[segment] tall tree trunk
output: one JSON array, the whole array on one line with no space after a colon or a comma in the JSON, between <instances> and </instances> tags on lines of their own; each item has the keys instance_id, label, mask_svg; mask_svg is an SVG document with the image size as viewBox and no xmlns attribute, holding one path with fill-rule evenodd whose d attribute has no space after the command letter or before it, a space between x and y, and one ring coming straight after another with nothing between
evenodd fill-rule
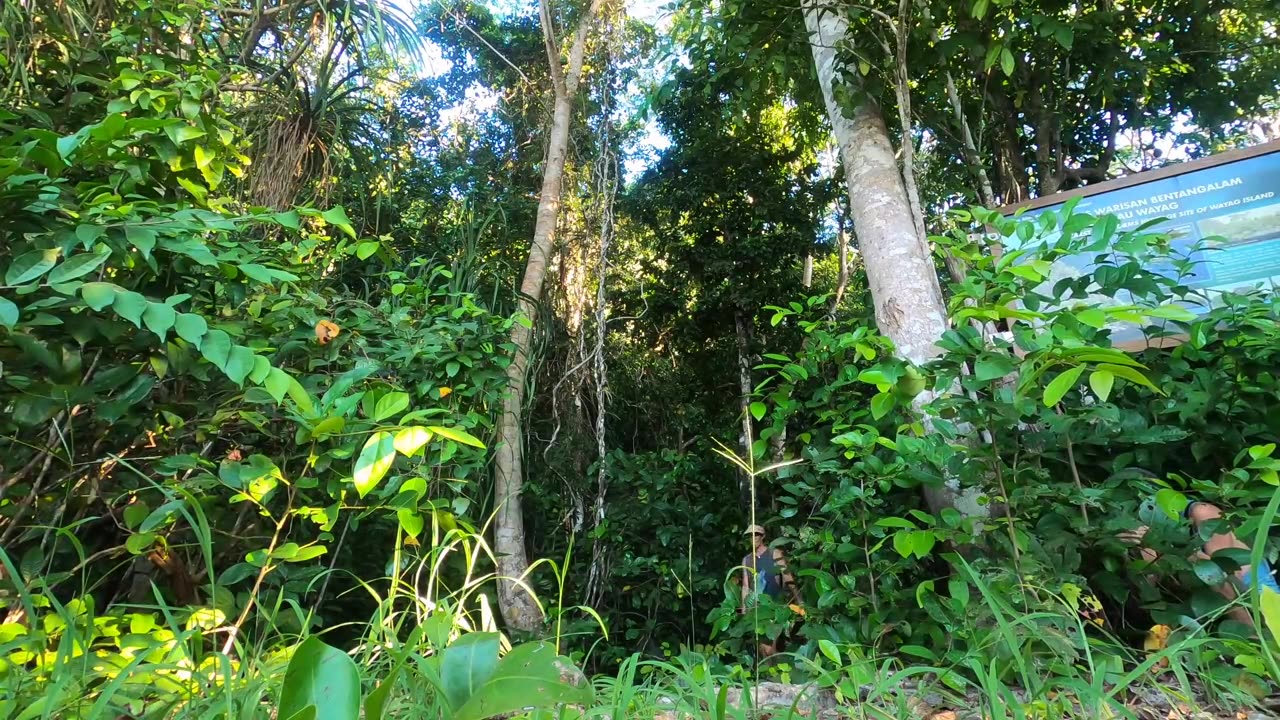
<instances>
[{"instance_id":1,"label":"tall tree trunk","mask_svg":"<svg viewBox=\"0 0 1280 720\"><path fill-rule=\"evenodd\" d=\"M841 76L852 77L838 57L838 48L846 37L847 23L837 5L829 0L810 0L804 11L813 54L833 134L839 146L846 175L852 219L867 272L878 326L896 345L902 357L920 365L939 354L935 344L947 327L941 290L929 249L919 234L887 130L878 105L866 99L847 117L835 95Z\"/></svg>"},{"instance_id":2,"label":"tall tree trunk","mask_svg":"<svg viewBox=\"0 0 1280 720\"><path fill-rule=\"evenodd\" d=\"M494 548L497 558L499 607L508 626L525 631L533 630L542 618L535 600L520 584L528 570L521 499L523 480L523 432L522 421L532 329L538 318L538 309L549 259L553 249L561 202L562 183L567 154L573 104L581 77L587 37L605 0L594 0L579 22L566 66L561 60L561 52L555 37L549 0L540 0L543 33L552 79L554 99L543 179L531 249L520 288L519 310L528 320L528 326L517 322L512 329L513 360L506 370L508 390L498 428L495 464L495 506Z\"/></svg>"},{"instance_id":3,"label":"tall tree trunk","mask_svg":"<svg viewBox=\"0 0 1280 720\"><path fill-rule=\"evenodd\" d=\"M754 440L750 410L752 389L749 334L747 324L741 309L735 309L735 323L738 369L739 377L740 409L742 416L742 438L743 458L752 457ZM750 512L751 496L748 477L740 472L740 494L744 507Z\"/></svg>"},{"instance_id":4,"label":"tall tree trunk","mask_svg":"<svg viewBox=\"0 0 1280 720\"><path fill-rule=\"evenodd\" d=\"M855 78L838 56L847 33L847 21L833 0L809 0L804 7L811 47L833 135L840 148L847 181L851 215L868 278L877 324L882 332L893 341L900 356L916 364L923 364L940 354L936 344L948 327L939 281L928 245L919 235L889 135L878 105L866 98L847 116L837 100L836 86L845 78ZM956 483L940 487L926 488L926 499L934 513L945 507L956 507L971 514L986 515L978 500L967 495L958 503ZM918 410L933 397L927 391L915 399ZM922 413L922 420L929 425L929 415Z\"/></svg>"}]
</instances>

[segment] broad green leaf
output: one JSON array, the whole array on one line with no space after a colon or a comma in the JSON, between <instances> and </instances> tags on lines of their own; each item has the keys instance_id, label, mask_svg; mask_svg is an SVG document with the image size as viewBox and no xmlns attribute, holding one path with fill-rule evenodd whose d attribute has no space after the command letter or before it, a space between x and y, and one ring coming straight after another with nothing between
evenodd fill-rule
<instances>
[{"instance_id":1,"label":"broad green leaf","mask_svg":"<svg viewBox=\"0 0 1280 720\"><path fill-rule=\"evenodd\" d=\"M337 226L341 229L353 239L357 237L356 233L342 206L338 205L320 214L322 219L329 223Z\"/></svg>"},{"instance_id":2,"label":"broad green leaf","mask_svg":"<svg viewBox=\"0 0 1280 720\"><path fill-rule=\"evenodd\" d=\"M406 534L413 538L417 538L421 533L425 526L425 522L422 516L417 511L407 508L397 508L397 518L401 528Z\"/></svg>"},{"instance_id":3,"label":"broad green leaf","mask_svg":"<svg viewBox=\"0 0 1280 720\"><path fill-rule=\"evenodd\" d=\"M203 338L200 350L203 357L215 366L221 369L226 365L232 346L231 338L227 333L221 330L214 329L208 331Z\"/></svg>"},{"instance_id":4,"label":"broad green leaf","mask_svg":"<svg viewBox=\"0 0 1280 720\"><path fill-rule=\"evenodd\" d=\"M156 246L157 239L157 235L154 229L147 227L132 225L126 225L125 230L126 240L137 248L144 257L149 257Z\"/></svg>"},{"instance_id":5,"label":"broad green leaf","mask_svg":"<svg viewBox=\"0 0 1280 720\"><path fill-rule=\"evenodd\" d=\"M201 349L203 339L208 331L207 322L200 315L189 313L182 313L177 315L174 326L178 336L192 344L197 350Z\"/></svg>"},{"instance_id":6,"label":"broad green leaf","mask_svg":"<svg viewBox=\"0 0 1280 720\"><path fill-rule=\"evenodd\" d=\"M1188 499L1184 494L1176 490L1169 488L1164 488L1156 492L1154 499L1157 507L1168 519L1179 519L1188 505Z\"/></svg>"},{"instance_id":7,"label":"broad green leaf","mask_svg":"<svg viewBox=\"0 0 1280 720\"><path fill-rule=\"evenodd\" d=\"M119 289L115 284L104 282L89 282L81 286L80 290L82 299L93 311L101 311L113 303Z\"/></svg>"},{"instance_id":8,"label":"broad green leaf","mask_svg":"<svg viewBox=\"0 0 1280 720\"><path fill-rule=\"evenodd\" d=\"M881 392L874 396L871 401L871 409L873 418L878 420L882 418L892 410L896 404L896 396L891 392Z\"/></svg>"},{"instance_id":9,"label":"broad green leaf","mask_svg":"<svg viewBox=\"0 0 1280 720\"><path fill-rule=\"evenodd\" d=\"M286 562L296 563L305 562L316 558L325 555L328 550L326 546L317 544L299 548L291 557L286 559Z\"/></svg>"},{"instance_id":10,"label":"broad green leaf","mask_svg":"<svg viewBox=\"0 0 1280 720\"><path fill-rule=\"evenodd\" d=\"M914 537L913 532L904 530L894 534L893 539L893 546L895 550L901 557L906 558L910 556L914 551Z\"/></svg>"},{"instance_id":11,"label":"broad green leaf","mask_svg":"<svg viewBox=\"0 0 1280 720\"><path fill-rule=\"evenodd\" d=\"M291 398L301 411L305 413L310 413L314 412L314 402L310 395L302 385L294 378L290 375L287 391L288 396Z\"/></svg>"},{"instance_id":12,"label":"broad green leaf","mask_svg":"<svg viewBox=\"0 0 1280 720\"><path fill-rule=\"evenodd\" d=\"M57 152L64 163L69 163L71 155L80 147L88 135L87 131L91 128L86 127L72 135L58 138L56 145Z\"/></svg>"},{"instance_id":13,"label":"broad green leaf","mask_svg":"<svg viewBox=\"0 0 1280 720\"><path fill-rule=\"evenodd\" d=\"M1044 404L1049 408L1059 403L1066 394L1075 386L1086 366L1078 365L1061 373L1045 387L1043 398Z\"/></svg>"},{"instance_id":14,"label":"broad green leaf","mask_svg":"<svg viewBox=\"0 0 1280 720\"><path fill-rule=\"evenodd\" d=\"M168 331L173 327L178 314L168 304L153 302L148 302L142 318L143 322L149 330L160 337L162 341L166 339Z\"/></svg>"},{"instance_id":15,"label":"broad green leaf","mask_svg":"<svg viewBox=\"0 0 1280 720\"><path fill-rule=\"evenodd\" d=\"M117 314L134 324L137 328L142 329L142 318L148 304L146 298L139 293L127 290L117 290L113 303L113 308Z\"/></svg>"},{"instance_id":16,"label":"broad green leaf","mask_svg":"<svg viewBox=\"0 0 1280 720\"><path fill-rule=\"evenodd\" d=\"M1075 317L1083 324L1087 325L1096 329L1101 329L1105 327L1107 323L1106 313L1102 310L1097 308L1087 308L1076 313Z\"/></svg>"},{"instance_id":17,"label":"broad green leaf","mask_svg":"<svg viewBox=\"0 0 1280 720\"><path fill-rule=\"evenodd\" d=\"M282 403L288 392L290 384L295 381L285 371L279 368L272 367L268 372L267 376L264 380L263 385L264 389L268 392L277 403Z\"/></svg>"},{"instance_id":18,"label":"broad green leaf","mask_svg":"<svg viewBox=\"0 0 1280 720\"><path fill-rule=\"evenodd\" d=\"M356 255L358 259L365 260L374 255L380 247L380 243L376 241L364 241L357 244L356 249Z\"/></svg>"},{"instance_id":19,"label":"broad green leaf","mask_svg":"<svg viewBox=\"0 0 1280 720\"><path fill-rule=\"evenodd\" d=\"M235 584L257 573L259 569L247 563L239 563L230 567L219 575L217 582L218 585L225 587Z\"/></svg>"},{"instance_id":20,"label":"broad green leaf","mask_svg":"<svg viewBox=\"0 0 1280 720\"><path fill-rule=\"evenodd\" d=\"M492 677L499 663L500 637L497 633L470 633L459 638L448 646L441 655L439 666L441 689L451 708L460 710Z\"/></svg>"},{"instance_id":21,"label":"broad green leaf","mask_svg":"<svg viewBox=\"0 0 1280 720\"><path fill-rule=\"evenodd\" d=\"M345 418L340 416L330 416L316 424L311 433L318 439L322 439L326 436L341 432L345 428L346 422Z\"/></svg>"},{"instance_id":22,"label":"broad green leaf","mask_svg":"<svg viewBox=\"0 0 1280 720\"><path fill-rule=\"evenodd\" d=\"M396 451L410 458L431 440L432 434L425 426L413 426L401 429L394 434L394 446Z\"/></svg>"},{"instance_id":23,"label":"broad green leaf","mask_svg":"<svg viewBox=\"0 0 1280 720\"><path fill-rule=\"evenodd\" d=\"M176 499L165 503L149 514L146 519L142 521L139 527L139 531L143 533L149 533L167 523L185 505L185 501L181 499Z\"/></svg>"},{"instance_id":24,"label":"broad green leaf","mask_svg":"<svg viewBox=\"0 0 1280 720\"><path fill-rule=\"evenodd\" d=\"M486 447L483 442L466 432L457 428L434 426L429 426L427 429L433 434L453 441L462 444L482 449Z\"/></svg>"},{"instance_id":25,"label":"broad green leaf","mask_svg":"<svg viewBox=\"0 0 1280 720\"><path fill-rule=\"evenodd\" d=\"M1015 368L1014 360L1006 355L989 353L983 355L975 364L975 376L978 381L987 382L1003 378L1013 372Z\"/></svg>"},{"instance_id":26,"label":"broad green leaf","mask_svg":"<svg viewBox=\"0 0 1280 720\"><path fill-rule=\"evenodd\" d=\"M209 151L204 145L196 145L194 149L194 158L197 168L201 169L205 169L212 163L215 158L214 154Z\"/></svg>"},{"instance_id":27,"label":"broad green leaf","mask_svg":"<svg viewBox=\"0 0 1280 720\"><path fill-rule=\"evenodd\" d=\"M16 324L19 318L20 311L18 306L14 303L6 298L0 297L0 324L11 330Z\"/></svg>"},{"instance_id":28,"label":"broad green leaf","mask_svg":"<svg viewBox=\"0 0 1280 720\"><path fill-rule=\"evenodd\" d=\"M401 413L408 408L410 400L409 395L403 392L391 392L382 396L377 402L372 418L374 422L380 422L397 415Z\"/></svg>"},{"instance_id":29,"label":"broad green leaf","mask_svg":"<svg viewBox=\"0 0 1280 720\"><path fill-rule=\"evenodd\" d=\"M146 503L139 500L133 502L126 506L122 514L125 525L125 527L131 530L137 528L142 521L150 514L150 508Z\"/></svg>"},{"instance_id":30,"label":"broad green leaf","mask_svg":"<svg viewBox=\"0 0 1280 720\"><path fill-rule=\"evenodd\" d=\"M765 404L759 401L750 403L750 412L754 419L758 421L762 419L767 412L767 408Z\"/></svg>"},{"instance_id":31,"label":"broad green leaf","mask_svg":"<svg viewBox=\"0 0 1280 720\"><path fill-rule=\"evenodd\" d=\"M1089 379L1090 386L1098 399L1104 402L1108 400L1109 396L1114 384L1115 376L1110 372L1106 370L1095 370L1090 374Z\"/></svg>"},{"instance_id":32,"label":"broad green leaf","mask_svg":"<svg viewBox=\"0 0 1280 720\"><path fill-rule=\"evenodd\" d=\"M255 355L251 348L239 345L233 345L229 351L226 363L221 367L226 375L238 386L242 386L244 381L253 369Z\"/></svg>"},{"instance_id":33,"label":"broad green leaf","mask_svg":"<svg viewBox=\"0 0 1280 720\"><path fill-rule=\"evenodd\" d=\"M300 217L297 211L289 210L291 211L275 213L269 217L281 226L291 229L296 230L300 229Z\"/></svg>"},{"instance_id":34,"label":"broad green leaf","mask_svg":"<svg viewBox=\"0 0 1280 720\"><path fill-rule=\"evenodd\" d=\"M267 377L272 366L265 357L255 354L253 360L253 367L249 374L248 378L250 382L256 385L261 385Z\"/></svg>"},{"instance_id":35,"label":"broad green leaf","mask_svg":"<svg viewBox=\"0 0 1280 720\"><path fill-rule=\"evenodd\" d=\"M355 463L353 477L355 486L360 497L364 497L378 485L390 469L394 461L396 452L393 434L381 430L369 437Z\"/></svg>"},{"instance_id":36,"label":"broad green leaf","mask_svg":"<svg viewBox=\"0 0 1280 720\"><path fill-rule=\"evenodd\" d=\"M312 636L302 643L295 651L289 663L281 689L278 716L282 720L290 719L313 707L315 720L357 720L360 710L360 679L357 667L349 656Z\"/></svg>"},{"instance_id":37,"label":"broad green leaf","mask_svg":"<svg viewBox=\"0 0 1280 720\"><path fill-rule=\"evenodd\" d=\"M5 284L11 286L22 285L37 279L53 268L59 256L59 249L46 249L28 252L15 258L5 274Z\"/></svg>"},{"instance_id":38,"label":"broad green leaf","mask_svg":"<svg viewBox=\"0 0 1280 720\"><path fill-rule=\"evenodd\" d=\"M95 270L107 260L109 253L81 253L70 258L56 267L50 272L47 282L51 284L58 284L79 278Z\"/></svg>"},{"instance_id":39,"label":"broad green leaf","mask_svg":"<svg viewBox=\"0 0 1280 720\"><path fill-rule=\"evenodd\" d=\"M1205 559L1195 562L1193 569L1198 578L1208 586L1212 587L1216 587L1224 583L1227 579L1226 575L1219 565L1214 561Z\"/></svg>"},{"instance_id":40,"label":"broad green leaf","mask_svg":"<svg viewBox=\"0 0 1280 720\"><path fill-rule=\"evenodd\" d=\"M552 645L539 642L517 646L501 659L489 680L455 713L453 720L483 720L500 715L519 712L527 708L547 709L565 705L590 706L594 698L592 687L580 671L566 658L557 656Z\"/></svg>"},{"instance_id":41,"label":"broad green leaf","mask_svg":"<svg viewBox=\"0 0 1280 720\"><path fill-rule=\"evenodd\" d=\"M837 646L830 640L823 638L818 641L820 652L826 657L834 663L838 665L842 664L841 654Z\"/></svg>"}]
</instances>

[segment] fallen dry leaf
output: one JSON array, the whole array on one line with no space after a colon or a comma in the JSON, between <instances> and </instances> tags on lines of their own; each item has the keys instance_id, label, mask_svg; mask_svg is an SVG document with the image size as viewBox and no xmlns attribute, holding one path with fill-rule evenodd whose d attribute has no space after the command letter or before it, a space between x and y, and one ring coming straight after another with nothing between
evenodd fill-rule
<instances>
[{"instance_id":1,"label":"fallen dry leaf","mask_svg":"<svg viewBox=\"0 0 1280 720\"><path fill-rule=\"evenodd\" d=\"M947 710L936 713L931 716L929 720L957 720L957 716L955 712L950 710Z\"/></svg>"},{"instance_id":2,"label":"fallen dry leaf","mask_svg":"<svg viewBox=\"0 0 1280 720\"><path fill-rule=\"evenodd\" d=\"M315 333L317 341L322 345L326 344L338 336L341 332L341 328L333 322L328 320L322 319L315 325Z\"/></svg>"},{"instance_id":3,"label":"fallen dry leaf","mask_svg":"<svg viewBox=\"0 0 1280 720\"><path fill-rule=\"evenodd\" d=\"M440 397L443 399L449 395L453 392L452 388L448 387L440 387L439 390Z\"/></svg>"}]
</instances>

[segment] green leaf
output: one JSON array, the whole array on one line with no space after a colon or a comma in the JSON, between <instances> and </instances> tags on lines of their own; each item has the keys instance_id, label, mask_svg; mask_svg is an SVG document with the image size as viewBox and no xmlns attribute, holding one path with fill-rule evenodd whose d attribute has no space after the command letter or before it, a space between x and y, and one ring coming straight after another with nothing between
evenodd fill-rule
<instances>
[{"instance_id":1,"label":"green leaf","mask_svg":"<svg viewBox=\"0 0 1280 720\"><path fill-rule=\"evenodd\" d=\"M1198 561L1194 564L1193 569L1198 578L1208 586L1212 587L1216 587L1226 582L1226 575L1217 563L1207 559Z\"/></svg>"},{"instance_id":2,"label":"green leaf","mask_svg":"<svg viewBox=\"0 0 1280 720\"><path fill-rule=\"evenodd\" d=\"M290 209L290 211L276 213L268 217L282 226L294 230L299 230L301 226L299 213Z\"/></svg>"},{"instance_id":3,"label":"green leaf","mask_svg":"<svg viewBox=\"0 0 1280 720\"><path fill-rule=\"evenodd\" d=\"M153 302L148 302L142 318L143 322L149 330L158 335L163 342L166 338L167 333L174 325L178 314L168 304Z\"/></svg>"},{"instance_id":4,"label":"green leaf","mask_svg":"<svg viewBox=\"0 0 1280 720\"><path fill-rule=\"evenodd\" d=\"M987 382L1003 378L1013 372L1015 368L1014 360L1006 355L989 353L982 356L975 364L975 376L978 381Z\"/></svg>"},{"instance_id":5,"label":"green leaf","mask_svg":"<svg viewBox=\"0 0 1280 720\"><path fill-rule=\"evenodd\" d=\"M137 328L142 329L142 317L147 308L148 303L145 297L135 292L121 289L116 292L113 304L113 308L117 314L134 324Z\"/></svg>"},{"instance_id":6,"label":"green leaf","mask_svg":"<svg viewBox=\"0 0 1280 720\"><path fill-rule=\"evenodd\" d=\"M156 246L157 238L156 232L151 228L132 225L126 225L125 230L126 240L137 248L144 257L149 257Z\"/></svg>"},{"instance_id":7,"label":"green leaf","mask_svg":"<svg viewBox=\"0 0 1280 720\"><path fill-rule=\"evenodd\" d=\"M1073 48L1074 35L1072 27L1064 24L1057 27L1054 32L1054 36L1060 46L1069 51Z\"/></svg>"},{"instance_id":8,"label":"green leaf","mask_svg":"<svg viewBox=\"0 0 1280 720\"><path fill-rule=\"evenodd\" d=\"M461 637L449 645L441 655L439 666L440 688L452 709L461 709L492 677L499 663L500 637L497 633L470 633Z\"/></svg>"},{"instance_id":9,"label":"green leaf","mask_svg":"<svg viewBox=\"0 0 1280 720\"><path fill-rule=\"evenodd\" d=\"M1260 600L1261 614L1274 642L1280 643L1280 594L1264 586L1260 590Z\"/></svg>"},{"instance_id":10,"label":"green leaf","mask_svg":"<svg viewBox=\"0 0 1280 720\"><path fill-rule=\"evenodd\" d=\"M337 226L352 238L355 239L357 236L342 206L338 205L320 214L322 219L329 223Z\"/></svg>"},{"instance_id":11,"label":"green leaf","mask_svg":"<svg viewBox=\"0 0 1280 720\"><path fill-rule=\"evenodd\" d=\"M1087 308L1076 313L1075 318L1082 323L1096 329L1101 329L1105 327L1107 323L1106 313L1102 310L1098 308Z\"/></svg>"},{"instance_id":12,"label":"green leaf","mask_svg":"<svg viewBox=\"0 0 1280 720\"><path fill-rule=\"evenodd\" d=\"M254 354L253 367L249 374L248 378L250 382L256 385L261 385L267 377L272 367L270 363L265 357Z\"/></svg>"},{"instance_id":13,"label":"green leaf","mask_svg":"<svg viewBox=\"0 0 1280 720\"><path fill-rule=\"evenodd\" d=\"M1092 228L1090 239L1092 245L1096 246L1100 250L1104 243L1108 243L1114 235L1120 223L1116 215L1106 215L1099 218Z\"/></svg>"},{"instance_id":14,"label":"green leaf","mask_svg":"<svg viewBox=\"0 0 1280 720\"><path fill-rule=\"evenodd\" d=\"M1150 317L1171 320L1181 322L1191 322L1196 319L1197 315L1186 308L1179 305L1166 305L1159 307L1150 309L1146 311Z\"/></svg>"},{"instance_id":15,"label":"green leaf","mask_svg":"<svg viewBox=\"0 0 1280 720\"><path fill-rule=\"evenodd\" d=\"M416 538L420 535L425 526L424 518L417 512L409 508L397 508L397 518L401 528L405 533L411 537Z\"/></svg>"},{"instance_id":16,"label":"green leaf","mask_svg":"<svg viewBox=\"0 0 1280 720\"><path fill-rule=\"evenodd\" d=\"M1090 374L1089 379L1090 386L1098 399L1104 402L1108 399L1114 384L1115 376L1110 372L1106 370L1095 370Z\"/></svg>"},{"instance_id":17,"label":"green leaf","mask_svg":"<svg viewBox=\"0 0 1280 720\"><path fill-rule=\"evenodd\" d=\"M16 304L6 298L0 297L0 324L11 330L16 324L19 318L20 313L19 308Z\"/></svg>"},{"instance_id":18,"label":"green leaf","mask_svg":"<svg viewBox=\"0 0 1280 720\"><path fill-rule=\"evenodd\" d=\"M765 404L759 401L750 403L750 413L757 421L761 420L767 412L767 408Z\"/></svg>"},{"instance_id":19,"label":"green leaf","mask_svg":"<svg viewBox=\"0 0 1280 720\"><path fill-rule=\"evenodd\" d=\"M1117 365L1108 363L1104 363L1097 366L1098 370L1105 370L1110 372L1116 376L1149 388L1163 395L1164 393L1158 388L1142 373L1133 367Z\"/></svg>"},{"instance_id":20,"label":"green leaf","mask_svg":"<svg viewBox=\"0 0 1280 720\"><path fill-rule=\"evenodd\" d=\"M1012 76L1015 68L1015 60L1013 55L1007 47L1001 50L1000 61L1001 67L1006 76Z\"/></svg>"},{"instance_id":21,"label":"green leaf","mask_svg":"<svg viewBox=\"0 0 1280 720\"><path fill-rule=\"evenodd\" d=\"M899 531L893 535L893 546L895 550L901 557L906 558L910 556L914 551L914 536L912 531Z\"/></svg>"},{"instance_id":22,"label":"green leaf","mask_svg":"<svg viewBox=\"0 0 1280 720\"><path fill-rule=\"evenodd\" d=\"M831 641L825 638L819 640L819 648L821 653L835 664L840 665L842 661L840 652L837 646Z\"/></svg>"},{"instance_id":23,"label":"green leaf","mask_svg":"<svg viewBox=\"0 0 1280 720\"><path fill-rule=\"evenodd\" d=\"M182 313L177 315L174 326L178 336L192 344L197 350L201 349L202 341L208 330L207 322L199 315L188 313Z\"/></svg>"},{"instance_id":24,"label":"green leaf","mask_svg":"<svg viewBox=\"0 0 1280 720\"><path fill-rule=\"evenodd\" d=\"M354 466L353 478L358 494L362 498L375 488L390 469L394 461L396 452L393 434L384 431L375 433L368 438Z\"/></svg>"},{"instance_id":25,"label":"green leaf","mask_svg":"<svg viewBox=\"0 0 1280 720\"><path fill-rule=\"evenodd\" d=\"M194 149L194 158L197 168L201 169L205 169L212 163L215 158L214 154L209 151L204 145L196 145Z\"/></svg>"},{"instance_id":26,"label":"green leaf","mask_svg":"<svg viewBox=\"0 0 1280 720\"><path fill-rule=\"evenodd\" d=\"M349 656L312 636L302 643L295 651L289 663L281 689L278 716L282 720L289 720L313 707L315 720L353 720L360 715L360 679L357 667Z\"/></svg>"},{"instance_id":27,"label":"green leaf","mask_svg":"<svg viewBox=\"0 0 1280 720\"><path fill-rule=\"evenodd\" d=\"M80 290L82 299L93 311L101 311L113 303L119 289L115 284L104 282L89 282L81 286Z\"/></svg>"},{"instance_id":28,"label":"green leaf","mask_svg":"<svg viewBox=\"0 0 1280 720\"><path fill-rule=\"evenodd\" d=\"M162 505L148 515L141 523L138 530L143 533L149 533L165 524L185 505L185 501L181 499L176 499L168 502Z\"/></svg>"},{"instance_id":29,"label":"green leaf","mask_svg":"<svg viewBox=\"0 0 1280 720\"><path fill-rule=\"evenodd\" d=\"M434 426L429 426L427 429L433 434L453 441L462 444L482 449L486 447L483 442L466 432L457 428Z\"/></svg>"},{"instance_id":30,"label":"green leaf","mask_svg":"<svg viewBox=\"0 0 1280 720\"><path fill-rule=\"evenodd\" d=\"M377 252L380 247L380 243L376 241L364 241L357 244L356 249L356 257L361 260L366 260Z\"/></svg>"},{"instance_id":31,"label":"green leaf","mask_svg":"<svg viewBox=\"0 0 1280 720\"><path fill-rule=\"evenodd\" d=\"M991 0L976 0L972 6L972 16L977 19L981 19L985 16Z\"/></svg>"},{"instance_id":32,"label":"green leaf","mask_svg":"<svg viewBox=\"0 0 1280 720\"><path fill-rule=\"evenodd\" d=\"M593 690L581 672L566 658L557 656L552 645L539 642L517 646L501 659L489 680L455 714L453 720L482 720L499 715L519 712L526 708L551 708L564 705L590 706L594 698Z\"/></svg>"},{"instance_id":33,"label":"green leaf","mask_svg":"<svg viewBox=\"0 0 1280 720\"><path fill-rule=\"evenodd\" d=\"M289 374L280 368L271 367L268 372L262 383L263 387L274 400L278 403L283 402L284 398L288 394L291 383L295 382Z\"/></svg>"},{"instance_id":34,"label":"green leaf","mask_svg":"<svg viewBox=\"0 0 1280 720\"><path fill-rule=\"evenodd\" d=\"M150 514L150 509L146 503L141 501L135 501L125 507L122 514L125 525L125 527L131 530L137 528L142 521Z\"/></svg>"},{"instance_id":35,"label":"green leaf","mask_svg":"<svg viewBox=\"0 0 1280 720\"><path fill-rule=\"evenodd\" d=\"M239 345L233 345L229 351L226 363L222 367L225 374L238 386L242 386L244 381L253 369L255 355L251 348Z\"/></svg>"},{"instance_id":36,"label":"green leaf","mask_svg":"<svg viewBox=\"0 0 1280 720\"><path fill-rule=\"evenodd\" d=\"M413 426L401 429L395 433L394 446L397 451L407 457L411 457L430 441L432 434L425 426Z\"/></svg>"},{"instance_id":37,"label":"green leaf","mask_svg":"<svg viewBox=\"0 0 1280 720\"><path fill-rule=\"evenodd\" d=\"M86 132L90 128L85 128L72 135L61 137L56 141L56 148L60 158L66 163L69 162L71 155L81 146L88 134Z\"/></svg>"},{"instance_id":38,"label":"green leaf","mask_svg":"<svg viewBox=\"0 0 1280 720\"><path fill-rule=\"evenodd\" d=\"M95 270L107 260L109 252L102 253L81 253L70 258L60 265L54 268L50 274L47 282L51 284L58 284L79 278Z\"/></svg>"},{"instance_id":39,"label":"green leaf","mask_svg":"<svg viewBox=\"0 0 1280 720\"><path fill-rule=\"evenodd\" d=\"M1182 493L1176 490L1169 488L1164 488L1156 492L1154 499L1159 510L1169 519L1178 519L1188 506L1189 502L1186 496Z\"/></svg>"},{"instance_id":40,"label":"green leaf","mask_svg":"<svg viewBox=\"0 0 1280 720\"><path fill-rule=\"evenodd\" d=\"M217 584L224 587L228 587L246 579L258 571L254 566L247 563L239 563L228 568L219 575Z\"/></svg>"},{"instance_id":41,"label":"green leaf","mask_svg":"<svg viewBox=\"0 0 1280 720\"><path fill-rule=\"evenodd\" d=\"M37 279L54 267L59 256L59 250L54 249L32 251L19 256L15 259L6 272L5 277L5 284L11 286L22 285Z\"/></svg>"},{"instance_id":42,"label":"green leaf","mask_svg":"<svg viewBox=\"0 0 1280 720\"><path fill-rule=\"evenodd\" d=\"M379 683L376 689L369 694L364 703L364 720L382 720L386 704L391 692L394 688L401 668L397 666Z\"/></svg>"},{"instance_id":43,"label":"green leaf","mask_svg":"<svg viewBox=\"0 0 1280 720\"><path fill-rule=\"evenodd\" d=\"M1059 403L1062 399L1076 384L1085 369L1084 365L1077 365L1060 374L1045 387L1043 398L1044 404L1049 408Z\"/></svg>"},{"instance_id":44,"label":"green leaf","mask_svg":"<svg viewBox=\"0 0 1280 720\"><path fill-rule=\"evenodd\" d=\"M896 396L891 392L881 392L874 396L871 401L871 410L874 419L878 420L882 418L892 410L896 404Z\"/></svg>"},{"instance_id":45,"label":"green leaf","mask_svg":"<svg viewBox=\"0 0 1280 720\"><path fill-rule=\"evenodd\" d=\"M403 412L408 408L410 401L409 394L402 392L391 392L382 396L377 402L372 418L374 422L380 422Z\"/></svg>"},{"instance_id":46,"label":"green leaf","mask_svg":"<svg viewBox=\"0 0 1280 720\"><path fill-rule=\"evenodd\" d=\"M226 365L232 346L231 338L225 331L214 329L207 332L204 337L200 349L202 356L212 364L220 369Z\"/></svg>"}]
</instances>

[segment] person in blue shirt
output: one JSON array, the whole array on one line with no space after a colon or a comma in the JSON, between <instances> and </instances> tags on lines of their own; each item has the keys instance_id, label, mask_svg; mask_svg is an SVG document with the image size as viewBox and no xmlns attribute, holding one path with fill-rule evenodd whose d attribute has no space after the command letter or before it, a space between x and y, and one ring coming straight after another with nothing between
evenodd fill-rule
<instances>
[{"instance_id":1,"label":"person in blue shirt","mask_svg":"<svg viewBox=\"0 0 1280 720\"><path fill-rule=\"evenodd\" d=\"M1203 543L1193 556L1192 561L1209 559L1217 552L1228 549L1250 550L1249 546L1239 539L1232 530L1219 522L1223 515L1221 509L1211 503L1192 500L1178 494L1175 507L1161 508L1153 496L1144 501L1139 510L1140 527L1125 536L1130 542L1141 543L1152 529L1167 532L1182 526L1196 538L1203 538ZM1263 558L1256 570L1247 565L1240 567L1229 580L1214 588L1227 599L1234 600L1242 593L1248 593L1255 581L1265 590L1280 593L1280 587L1268 562ZM1231 611L1232 618L1252 626L1252 617L1247 608L1238 606ZM1150 547L1142 546L1140 550L1144 560L1151 564L1158 559L1158 553ZM1207 525L1213 534L1204 539L1201 530Z\"/></svg>"},{"instance_id":2,"label":"person in blue shirt","mask_svg":"<svg viewBox=\"0 0 1280 720\"><path fill-rule=\"evenodd\" d=\"M768 547L764 527L752 524L744 533L752 536L753 552L743 557L742 565L740 613L744 614L755 598L766 597L777 603L784 602L783 597L789 597L792 602L798 605L800 601L794 578L788 570L785 556L781 549ZM761 640L758 646L758 659L762 661L780 651L781 637L771 640Z\"/></svg>"}]
</instances>

